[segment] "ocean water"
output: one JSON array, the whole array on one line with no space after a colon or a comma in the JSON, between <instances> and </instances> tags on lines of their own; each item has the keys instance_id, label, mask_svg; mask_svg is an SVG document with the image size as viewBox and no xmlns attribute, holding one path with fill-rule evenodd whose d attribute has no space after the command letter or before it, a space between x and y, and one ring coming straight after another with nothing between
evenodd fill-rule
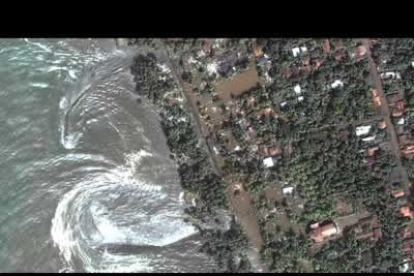
<instances>
[{"instance_id":1,"label":"ocean water","mask_svg":"<svg viewBox=\"0 0 414 276\"><path fill-rule=\"evenodd\" d=\"M210 271L215 263L207 256L198 252L200 241L196 230L191 224L184 222L183 207L179 199L181 189L174 162L169 158L169 154L156 111L144 101L141 105L137 103L129 68L134 53L129 49L119 50L112 39L66 39L0 39L0 268L0 272L187 272Z\"/></svg>"}]
</instances>

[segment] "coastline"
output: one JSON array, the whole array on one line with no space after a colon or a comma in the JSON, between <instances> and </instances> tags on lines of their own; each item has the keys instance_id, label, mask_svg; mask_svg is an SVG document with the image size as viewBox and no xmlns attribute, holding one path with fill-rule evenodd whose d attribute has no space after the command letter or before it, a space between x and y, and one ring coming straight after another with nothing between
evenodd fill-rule
<instances>
[{"instance_id":1,"label":"coastline","mask_svg":"<svg viewBox=\"0 0 414 276\"><path fill-rule=\"evenodd\" d=\"M251 266L247 256L248 240L240 225L230 213L227 195L227 187L216 172L210 158L206 142L197 130L196 119L192 113L182 85L172 71L172 65L165 61L157 48L154 52L150 51L143 53L137 50L131 69L138 94L157 108L161 118L161 126L167 139L167 144L171 151L171 156L176 163L183 191L184 202L189 203L185 209L185 213L196 227L198 228L204 244L200 249L207 254L214 257L218 265L218 271L227 272L238 272L251 271Z\"/></svg>"}]
</instances>

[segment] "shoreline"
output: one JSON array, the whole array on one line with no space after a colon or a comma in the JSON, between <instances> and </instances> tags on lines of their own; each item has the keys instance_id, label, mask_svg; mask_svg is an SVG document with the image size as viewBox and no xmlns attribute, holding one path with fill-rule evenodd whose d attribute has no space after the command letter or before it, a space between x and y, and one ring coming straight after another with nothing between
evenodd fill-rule
<instances>
[{"instance_id":1,"label":"shoreline","mask_svg":"<svg viewBox=\"0 0 414 276\"><path fill-rule=\"evenodd\" d=\"M140 96L145 98L158 109L161 119L161 127L167 139L167 145L171 152L171 157L176 162L184 197L189 194L193 196L192 206L186 208L184 213L191 218L194 226L198 229L204 244L201 248L205 252L216 259L219 271L238 271L237 264L234 264L236 257L243 259L238 263L245 263L248 259L241 250L247 249L247 239L232 214L230 227L225 227L225 219L221 216L228 217L225 213L230 213L226 184L221 179L214 169L206 143L197 130L196 119L192 113L182 85L174 72L174 68L169 68L168 76L164 76L169 80L161 83L158 78L164 73L159 68L159 63L163 62L172 67L168 57L164 60L162 50L158 49L154 52L148 51L145 55L142 51L137 51L130 71L134 77L135 90ZM238 245L227 246L234 239L238 239ZM213 225L213 227L205 227L205 225Z\"/></svg>"}]
</instances>

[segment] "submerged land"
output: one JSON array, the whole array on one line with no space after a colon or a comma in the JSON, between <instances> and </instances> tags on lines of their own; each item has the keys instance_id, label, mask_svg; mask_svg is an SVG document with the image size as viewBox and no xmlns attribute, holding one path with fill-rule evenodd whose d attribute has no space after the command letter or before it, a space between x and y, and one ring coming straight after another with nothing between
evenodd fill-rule
<instances>
[{"instance_id":1,"label":"submerged land","mask_svg":"<svg viewBox=\"0 0 414 276\"><path fill-rule=\"evenodd\" d=\"M414 77L414 39L349 39L345 38L307 39L199 39L137 39L119 40L120 44L147 50L135 56L131 69L138 94L159 110L165 135L181 179L188 218L199 228L204 243L201 250L216 258L218 271L231 272L411 272L414 259L414 234L412 196L414 141L413 137Z\"/></svg>"}]
</instances>

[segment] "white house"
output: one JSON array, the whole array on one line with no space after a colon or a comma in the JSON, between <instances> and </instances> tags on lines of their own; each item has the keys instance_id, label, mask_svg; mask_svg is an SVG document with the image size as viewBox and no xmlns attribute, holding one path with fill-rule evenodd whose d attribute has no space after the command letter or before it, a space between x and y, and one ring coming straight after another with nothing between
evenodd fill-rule
<instances>
[{"instance_id":1,"label":"white house","mask_svg":"<svg viewBox=\"0 0 414 276\"><path fill-rule=\"evenodd\" d=\"M389 71L391 72L387 72L383 73L380 75L381 79L401 79L401 76L399 72L395 72Z\"/></svg>"},{"instance_id":2,"label":"white house","mask_svg":"<svg viewBox=\"0 0 414 276\"><path fill-rule=\"evenodd\" d=\"M366 125L368 126L360 126L356 127L356 135L358 136L365 135L369 133L371 129L371 125Z\"/></svg>"},{"instance_id":3,"label":"white house","mask_svg":"<svg viewBox=\"0 0 414 276\"><path fill-rule=\"evenodd\" d=\"M367 142L369 142L375 140L375 136L368 136L370 137L363 138L362 141Z\"/></svg>"},{"instance_id":4,"label":"white house","mask_svg":"<svg viewBox=\"0 0 414 276\"><path fill-rule=\"evenodd\" d=\"M273 167L274 165L274 161L272 157L267 157L263 159L263 163L265 167Z\"/></svg>"},{"instance_id":5,"label":"white house","mask_svg":"<svg viewBox=\"0 0 414 276\"><path fill-rule=\"evenodd\" d=\"M399 125L404 125L405 123L405 119L403 118L401 118L395 123Z\"/></svg>"},{"instance_id":6,"label":"white house","mask_svg":"<svg viewBox=\"0 0 414 276\"><path fill-rule=\"evenodd\" d=\"M302 91L300 85L298 84L294 87L294 91L297 95L302 93L300 92Z\"/></svg>"},{"instance_id":7,"label":"white house","mask_svg":"<svg viewBox=\"0 0 414 276\"><path fill-rule=\"evenodd\" d=\"M342 88L344 85L342 81L340 80L335 80L331 85L331 86L334 90L335 88L340 87Z\"/></svg>"},{"instance_id":8,"label":"white house","mask_svg":"<svg viewBox=\"0 0 414 276\"><path fill-rule=\"evenodd\" d=\"M298 99L299 102L304 100L304 97L303 96L299 96Z\"/></svg>"},{"instance_id":9,"label":"white house","mask_svg":"<svg viewBox=\"0 0 414 276\"><path fill-rule=\"evenodd\" d=\"M294 57L298 56L298 55L300 52L300 48L298 47L296 47L292 49L292 52Z\"/></svg>"},{"instance_id":10,"label":"white house","mask_svg":"<svg viewBox=\"0 0 414 276\"><path fill-rule=\"evenodd\" d=\"M282 107L286 106L287 102L285 102L287 101L283 102L279 105Z\"/></svg>"},{"instance_id":11,"label":"white house","mask_svg":"<svg viewBox=\"0 0 414 276\"><path fill-rule=\"evenodd\" d=\"M303 47L298 47L292 48L292 52L294 57L296 57L301 53L306 53L308 50L306 46L301 46Z\"/></svg>"},{"instance_id":12,"label":"white house","mask_svg":"<svg viewBox=\"0 0 414 276\"><path fill-rule=\"evenodd\" d=\"M290 186L291 187L286 187L282 188L282 192L284 195L287 194L292 194L294 189L294 187Z\"/></svg>"}]
</instances>

